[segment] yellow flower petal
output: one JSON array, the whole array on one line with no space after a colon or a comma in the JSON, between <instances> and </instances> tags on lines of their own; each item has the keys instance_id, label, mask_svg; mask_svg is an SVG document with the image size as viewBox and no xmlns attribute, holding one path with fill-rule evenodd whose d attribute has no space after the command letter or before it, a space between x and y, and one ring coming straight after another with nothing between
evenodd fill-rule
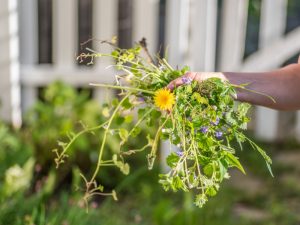
<instances>
[{"instance_id":1,"label":"yellow flower petal","mask_svg":"<svg viewBox=\"0 0 300 225\"><path fill-rule=\"evenodd\" d=\"M171 110L175 102L175 98L174 94L169 91L171 90L165 89L160 89L155 92L154 101L155 105L162 110Z\"/></svg>"}]
</instances>

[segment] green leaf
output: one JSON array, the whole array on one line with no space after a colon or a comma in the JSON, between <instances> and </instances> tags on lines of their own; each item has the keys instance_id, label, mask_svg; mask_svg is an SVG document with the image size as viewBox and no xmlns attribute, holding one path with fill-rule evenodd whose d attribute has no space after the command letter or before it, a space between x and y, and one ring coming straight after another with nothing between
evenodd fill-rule
<instances>
[{"instance_id":1,"label":"green leaf","mask_svg":"<svg viewBox=\"0 0 300 225\"><path fill-rule=\"evenodd\" d=\"M211 177L214 171L214 167L213 167L212 163L207 164L203 169L204 173L204 174L208 176L209 177Z\"/></svg>"},{"instance_id":2,"label":"green leaf","mask_svg":"<svg viewBox=\"0 0 300 225\"><path fill-rule=\"evenodd\" d=\"M235 135L236 141L237 141L239 145L241 150L243 150L243 147L242 142L246 141L245 140L245 138L243 134L241 133L235 133Z\"/></svg>"},{"instance_id":3,"label":"green leaf","mask_svg":"<svg viewBox=\"0 0 300 225\"><path fill-rule=\"evenodd\" d=\"M125 120L125 118L123 116L119 115L118 114L115 118L115 121L117 125L122 125Z\"/></svg>"},{"instance_id":4,"label":"green leaf","mask_svg":"<svg viewBox=\"0 0 300 225\"><path fill-rule=\"evenodd\" d=\"M246 173L243 167L239 161L237 157L236 157L231 153L226 151L225 154L226 160L228 164L237 168L243 173L246 174Z\"/></svg>"},{"instance_id":5,"label":"green leaf","mask_svg":"<svg viewBox=\"0 0 300 225\"><path fill-rule=\"evenodd\" d=\"M273 178L274 178L274 177L271 166L267 161L266 163L267 167L269 172Z\"/></svg>"},{"instance_id":6,"label":"green leaf","mask_svg":"<svg viewBox=\"0 0 300 225\"><path fill-rule=\"evenodd\" d=\"M128 115L126 116L125 117L125 123L131 123L133 120L133 116L132 115Z\"/></svg>"},{"instance_id":7,"label":"green leaf","mask_svg":"<svg viewBox=\"0 0 300 225\"><path fill-rule=\"evenodd\" d=\"M129 109L133 106L130 102L129 98L126 98L124 102L123 100L122 106L126 109Z\"/></svg>"},{"instance_id":8,"label":"green leaf","mask_svg":"<svg viewBox=\"0 0 300 225\"><path fill-rule=\"evenodd\" d=\"M208 102L206 98L202 97L199 93L195 92L193 94L193 98L200 104L208 104Z\"/></svg>"},{"instance_id":9,"label":"green leaf","mask_svg":"<svg viewBox=\"0 0 300 225\"><path fill-rule=\"evenodd\" d=\"M161 112L157 110L152 110L151 115L152 118L156 119L160 118L161 114Z\"/></svg>"},{"instance_id":10,"label":"green leaf","mask_svg":"<svg viewBox=\"0 0 300 225\"><path fill-rule=\"evenodd\" d=\"M227 172L228 165L227 164L224 160L220 159L218 161L220 175L220 179L221 181L223 180L225 175Z\"/></svg>"},{"instance_id":11,"label":"green leaf","mask_svg":"<svg viewBox=\"0 0 300 225\"><path fill-rule=\"evenodd\" d=\"M137 127L133 128L133 129L131 133L131 136L134 137L135 137L141 132L141 128L140 127Z\"/></svg>"},{"instance_id":12,"label":"green leaf","mask_svg":"<svg viewBox=\"0 0 300 225\"><path fill-rule=\"evenodd\" d=\"M203 206L207 201L208 200L206 195L204 194L198 194L197 196L196 194L195 205L201 208L202 206L203 208Z\"/></svg>"},{"instance_id":13,"label":"green leaf","mask_svg":"<svg viewBox=\"0 0 300 225\"><path fill-rule=\"evenodd\" d=\"M138 119L141 119L144 115L146 111L146 108L141 108L139 109L138 110Z\"/></svg>"},{"instance_id":14,"label":"green leaf","mask_svg":"<svg viewBox=\"0 0 300 225\"><path fill-rule=\"evenodd\" d=\"M241 103L238 105L238 109L237 110L241 116L245 116L250 108L251 106L250 104L246 103Z\"/></svg>"},{"instance_id":15,"label":"green leaf","mask_svg":"<svg viewBox=\"0 0 300 225\"><path fill-rule=\"evenodd\" d=\"M120 170L123 174L128 175L130 171L130 167L128 163L123 163L122 161L118 161L118 158L116 154L114 154L112 158L113 162Z\"/></svg>"},{"instance_id":16,"label":"green leaf","mask_svg":"<svg viewBox=\"0 0 300 225\"><path fill-rule=\"evenodd\" d=\"M272 162L271 158L267 155L265 151L252 141L248 138L246 138L254 150L257 150L263 157L268 164L272 164Z\"/></svg>"},{"instance_id":17,"label":"green leaf","mask_svg":"<svg viewBox=\"0 0 300 225\"><path fill-rule=\"evenodd\" d=\"M167 165L172 168L174 168L177 164L180 158L179 156L172 152L166 159Z\"/></svg>"},{"instance_id":18,"label":"green leaf","mask_svg":"<svg viewBox=\"0 0 300 225\"><path fill-rule=\"evenodd\" d=\"M211 187L207 188L206 192L205 192L208 196L212 197L216 195L217 192L215 188L214 187Z\"/></svg>"},{"instance_id":19,"label":"green leaf","mask_svg":"<svg viewBox=\"0 0 300 225\"><path fill-rule=\"evenodd\" d=\"M127 141L128 137L128 131L126 129L122 128L120 128L119 131L119 135L122 141L123 142Z\"/></svg>"},{"instance_id":20,"label":"green leaf","mask_svg":"<svg viewBox=\"0 0 300 225\"><path fill-rule=\"evenodd\" d=\"M116 98L115 97L112 101L112 106L115 107L119 104L119 100Z\"/></svg>"}]
</instances>

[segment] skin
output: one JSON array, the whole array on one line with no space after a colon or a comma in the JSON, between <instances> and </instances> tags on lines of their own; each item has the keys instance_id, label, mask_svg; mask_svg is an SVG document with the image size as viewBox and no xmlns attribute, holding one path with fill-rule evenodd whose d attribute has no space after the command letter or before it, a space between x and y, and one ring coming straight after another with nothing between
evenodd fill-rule
<instances>
[{"instance_id":1,"label":"skin","mask_svg":"<svg viewBox=\"0 0 300 225\"><path fill-rule=\"evenodd\" d=\"M292 64L274 71L254 73L224 72L189 72L184 75L183 76L172 81L167 87L171 90L178 86L183 85L182 77L188 77L199 82L212 77L216 77L236 85L247 84L246 88L251 90L271 96L275 101L275 102L266 96L262 95L238 88L237 89L237 100L239 101L248 102L255 105L259 105L279 110L285 110L289 111L294 110L300 110L300 56L297 64Z\"/></svg>"}]
</instances>

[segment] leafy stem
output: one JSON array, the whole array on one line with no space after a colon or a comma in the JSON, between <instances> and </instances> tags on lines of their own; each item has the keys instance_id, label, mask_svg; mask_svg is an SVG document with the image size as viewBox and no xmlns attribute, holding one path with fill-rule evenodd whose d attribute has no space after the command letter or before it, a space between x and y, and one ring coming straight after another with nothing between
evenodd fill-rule
<instances>
[{"instance_id":1,"label":"leafy stem","mask_svg":"<svg viewBox=\"0 0 300 225\"><path fill-rule=\"evenodd\" d=\"M119 103L115 109L109 120L107 125L105 129L104 135L102 139L102 143L100 148L99 151L98 162L95 170L93 174L91 179L90 180L89 184L93 183L96 177L99 172L101 164L102 158L103 153L107 137L108 132L112 122L117 113L121 107L123 102L133 93L129 92L128 92Z\"/></svg>"},{"instance_id":2,"label":"leafy stem","mask_svg":"<svg viewBox=\"0 0 300 225\"><path fill-rule=\"evenodd\" d=\"M102 84L90 83L91 86L102 87L111 88L115 89L126 90L136 92L140 92L149 94L153 95L156 93L153 91L145 90L143 89L130 87L124 86L112 85L106 84Z\"/></svg>"},{"instance_id":3,"label":"leafy stem","mask_svg":"<svg viewBox=\"0 0 300 225\"><path fill-rule=\"evenodd\" d=\"M66 155L66 153L71 146L77 139L78 138L82 135L89 132L92 132L101 128L106 124L109 122L107 121L97 126L85 129L72 136L71 140L68 143L64 148L63 146L63 151L60 153L57 152L57 158L55 158L56 166L57 169L61 163L63 159Z\"/></svg>"}]
</instances>

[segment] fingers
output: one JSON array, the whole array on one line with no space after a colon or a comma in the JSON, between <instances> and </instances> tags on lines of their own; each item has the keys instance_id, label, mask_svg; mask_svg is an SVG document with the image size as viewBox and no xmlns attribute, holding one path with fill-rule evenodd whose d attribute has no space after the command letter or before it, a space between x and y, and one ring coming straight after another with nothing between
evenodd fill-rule
<instances>
[{"instance_id":1,"label":"fingers","mask_svg":"<svg viewBox=\"0 0 300 225\"><path fill-rule=\"evenodd\" d=\"M167 89L171 90L171 91L175 88L182 85L186 84L190 84L195 78L196 77L196 73L193 73L189 72L184 75L172 81L167 85Z\"/></svg>"},{"instance_id":2,"label":"fingers","mask_svg":"<svg viewBox=\"0 0 300 225\"><path fill-rule=\"evenodd\" d=\"M298 63L299 65L300 63L300 56L299 54Z\"/></svg>"},{"instance_id":3,"label":"fingers","mask_svg":"<svg viewBox=\"0 0 300 225\"><path fill-rule=\"evenodd\" d=\"M172 81L167 85L167 89L171 90L171 92L174 88L179 86L183 84L183 82L181 78L182 77L178 78Z\"/></svg>"}]
</instances>

